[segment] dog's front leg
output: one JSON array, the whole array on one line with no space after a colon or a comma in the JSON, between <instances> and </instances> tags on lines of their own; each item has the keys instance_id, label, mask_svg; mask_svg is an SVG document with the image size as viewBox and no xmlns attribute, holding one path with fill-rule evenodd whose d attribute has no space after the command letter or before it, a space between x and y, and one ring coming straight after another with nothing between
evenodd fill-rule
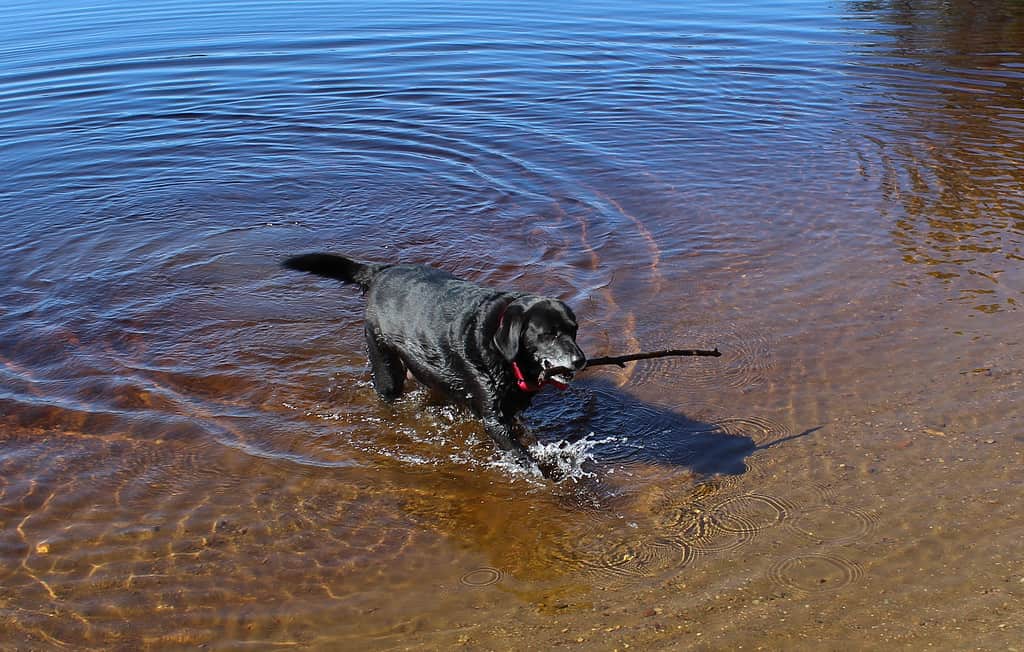
<instances>
[{"instance_id":1,"label":"dog's front leg","mask_svg":"<svg viewBox=\"0 0 1024 652\"><path fill-rule=\"evenodd\" d=\"M530 435L522 432L515 415L522 406L508 406L501 398L505 394L482 383L473 388L471 405L483 422L486 432L502 450L511 452L519 463L528 468L536 463L545 477L552 477L548 468L529 453L524 443L536 443L536 439Z\"/></svg>"},{"instance_id":2,"label":"dog's front leg","mask_svg":"<svg viewBox=\"0 0 1024 652\"><path fill-rule=\"evenodd\" d=\"M510 451L523 466L528 467L535 464L545 478L557 480L561 480L561 473L556 464L538 459L532 456L520 440L520 436L516 432L516 422L511 423L499 417L485 417L483 420L487 433L503 450ZM536 440L530 437L531 442Z\"/></svg>"},{"instance_id":3,"label":"dog's front leg","mask_svg":"<svg viewBox=\"0 0 1024 652\"><path fill-rule=\"evenodd\" d=\"M502 450L509 451L513 453L519 462L528 465L533 461L526 449L516 436L513 424L509 423L500 413L493 412L483 416L483 421L486 432Z\"/></svg>"}]
</instances>

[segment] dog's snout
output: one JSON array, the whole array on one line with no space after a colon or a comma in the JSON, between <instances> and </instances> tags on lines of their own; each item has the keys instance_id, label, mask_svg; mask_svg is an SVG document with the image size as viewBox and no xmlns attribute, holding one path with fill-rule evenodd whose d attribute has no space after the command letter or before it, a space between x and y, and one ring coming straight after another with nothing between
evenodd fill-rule
<instances>
[{"instance_id":1,"label":"dog's snout","mask_svg":"<svg viewBox=\"0 0 1024 652\"><path fill-rule=\"evenodd\" d=\"M540 365L543 370L548 373L566 373L573 374L580 371L586 367L587 359L583 352L576 347L571 348L567 347L551 358L545 357L539 360Z\"/></svg>"}]
</instances>

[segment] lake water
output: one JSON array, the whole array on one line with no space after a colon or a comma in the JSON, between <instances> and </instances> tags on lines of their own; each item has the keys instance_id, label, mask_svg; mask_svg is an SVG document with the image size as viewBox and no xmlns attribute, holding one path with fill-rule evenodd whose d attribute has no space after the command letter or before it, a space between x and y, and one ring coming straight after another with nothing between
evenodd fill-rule
<instances>
[{"instance_id":1,"label":"lake water","mask_svg":"<svg viewBox=\"0 0 1024 652\"><path fill-rule=\"evenodd\" d=\"M1020 649L1023 640L1024 350L1024 6L1019 2L918 1L476 2L15 2L6 2L0 69L0 634L4 649L552 649ZM431 263L485 284L559 296L580 315L582 348L593 356L672 347L720 347L723 357L667 359L589 370L565 393L545 389L526 418L535 435L579 468L560 484L542 480L504 464L476 421L417 392L389 407L373 395L362 343L361 298L349 287L279 269L282 257L327 249L371 260Z\"/></svg>"}]
</instances>

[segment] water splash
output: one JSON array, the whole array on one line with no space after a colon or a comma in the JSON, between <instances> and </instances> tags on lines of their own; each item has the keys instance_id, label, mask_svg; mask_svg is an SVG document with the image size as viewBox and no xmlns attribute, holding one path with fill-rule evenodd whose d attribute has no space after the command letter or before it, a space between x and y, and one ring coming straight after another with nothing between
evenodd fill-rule
<instances>
[{"instance_id":1,"label":"water splash","mask_svg":"<svg viewBox=\"0 0 1024 652\"><path fill-rule=\"evenodd\" d=\"M510 453L504 452L496 459L488 463L487 467L499 469L511 475L537 481L545 480L545 475L541 468L548 470L547 478L559 482L570 480L575 483L584 479L596 477L595 452L601 445L626 443L623 437L606 437L599 439L593 439L595 433L591 432L585 436L573 442L562 440L545 443L536 443L529 446L528 451L535 461L526 467Z\"/></svg>"}]
</instances>

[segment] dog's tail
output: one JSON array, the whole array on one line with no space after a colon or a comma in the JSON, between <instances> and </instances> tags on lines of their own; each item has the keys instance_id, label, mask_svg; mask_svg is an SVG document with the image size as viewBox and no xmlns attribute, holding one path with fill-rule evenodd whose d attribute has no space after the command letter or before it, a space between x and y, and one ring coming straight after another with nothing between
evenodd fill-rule
<instances>
[{"instance_id":1,"label":"dog's tail","mask_svg":"<svg viewBox=\"0 0 1024 652\"><path fill-rule=\"evenodd\" d=\"M374 276L389 265L364 263L343 256L324 253L309 253L288 258L282 263L284 267L299 271L303 271L357 285L364 291L367 290Z\"/></svg>"}]
</instances>

